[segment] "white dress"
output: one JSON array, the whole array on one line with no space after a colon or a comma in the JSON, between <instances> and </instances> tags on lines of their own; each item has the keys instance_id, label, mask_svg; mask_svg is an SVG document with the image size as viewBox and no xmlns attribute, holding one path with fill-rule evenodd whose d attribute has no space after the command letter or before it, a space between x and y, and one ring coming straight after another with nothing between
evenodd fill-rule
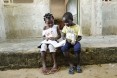
<instances>
[{"instance_id":1,"label":"white dress","mask_svg":"<svg viewBox=\"0 0 117 78\"><path fill-rule=\"evenodd\" d=\"M58 36L57 31L57 29L58 25L53 25L53 27L45 30L43 30L42 35L43 36L47 37L45 38L53 37L57 37ZM43 40L38 47L39 48L41 48L41 45L44 44L51 44L52 45L57 43L57 41L53 40Z\"/></svg>"},{"instance_id":2,"label":"white dress","mask_svg":"<svg viewBox=\"0 0 117 78\"><path fill-rule=\"evenodd\" d=\"M42 36L49 37L57 37L58 36L57 31L57 25L55 25L51 28L47 29L42 32ZM63 46L65 44L66 40L63 40L59 42L51 40L46 41L48 40L43 40L40 45L39 48L41 47L41 44L50 44L54 46L55 48Z\"/></svg>"},{"instance_id":3,"label":"white dress","mask_svg":"<svg viewBox=\"0 0 117 78\"><path fill-rule=\"evenodd\" d=\"M57 37L58 36L57 31L57 26L59 25L53 25L53 27L45 30L43 30L42 35L43 37L45 34L45 37Z\"/></svg>"}]
</instances>

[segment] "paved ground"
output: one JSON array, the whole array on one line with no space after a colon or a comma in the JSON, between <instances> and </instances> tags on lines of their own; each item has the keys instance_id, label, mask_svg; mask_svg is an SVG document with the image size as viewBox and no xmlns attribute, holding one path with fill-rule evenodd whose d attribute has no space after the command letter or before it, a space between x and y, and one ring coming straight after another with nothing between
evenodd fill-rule
<instances>
[{"instance_id":1,"label":"paved ground","mask_svg":"<svg viewBox=\"0 0 117 78\"><path fill-rule=\"evenodd\" d=\"M59 71L54 74L47 75L43 75L41 72L41 68L33 69L28 69L12 70L0 71L0 78L117 78L117 63L113 64L108 64L96 65L92 65L82 66L83 70L83 73L76 73L73 75L69 75L68 72L68 67L61 67Z\"/></svg>"}]
</instances>

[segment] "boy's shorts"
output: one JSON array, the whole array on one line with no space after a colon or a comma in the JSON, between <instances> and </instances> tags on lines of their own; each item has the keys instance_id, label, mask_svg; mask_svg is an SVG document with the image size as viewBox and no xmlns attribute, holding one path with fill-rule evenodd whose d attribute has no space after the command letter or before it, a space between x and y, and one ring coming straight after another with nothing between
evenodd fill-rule
<instances>
[{"instance_id":1,"label":"boy's shorts","mask_svg":"<svg viewBox=\"0 0 117 78\"><path fill-rule=\"evenodd\" d=\"M80 53L81 47L81 45L78 41L77 43L73 45L70 43L66 42L64 46L61 47L62 52L68 52L69 49L73 47L74 53Z\"/></svg>"},{"instance_id":2,"label":"boy's shorts","mask_svg":"<svg viewBox=\"0 0 117 78\"><path fill-rule=\"evenodd\" d=\"M53 45L49 44L42 44L41 47L40 51L43 52L43 51L47 51L48 48L49 50L49 52L56 52L55 47Z\"/></svg>"}]
</instances>

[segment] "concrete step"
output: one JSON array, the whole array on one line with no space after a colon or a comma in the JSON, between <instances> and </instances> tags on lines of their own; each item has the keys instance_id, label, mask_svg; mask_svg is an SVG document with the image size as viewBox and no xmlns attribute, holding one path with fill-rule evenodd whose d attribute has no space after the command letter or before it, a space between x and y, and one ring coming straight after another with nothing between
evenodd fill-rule
<instances>
[{"instance_id":1,"label":"concrete step","mask_svg":"<svg viewBox=\"0 0 117 78\"><path fill-rule=\"evenodd\" d=\"M39 50L37 47L42 40L41 38L32 38L30 39L16 39L8 40L0 42L0 69L9 68L20 68L35 67L39 67L41 66L41 62ZM82 48L81 59L81 64L85 65L88 64L96 64L113 63L117 63L117 36L98 36L94 37L94 36L92 37L83 37L83 39L81 41ZM63 55L58 49L57 56L57 61L59 65L66 65L66 61L65 63ZM51 60L48 53L47 59L48 65L52 65ZM74 59L73 53L71 48L71 54L73 57L73 61Z\"/></svg>"}]
</instances>

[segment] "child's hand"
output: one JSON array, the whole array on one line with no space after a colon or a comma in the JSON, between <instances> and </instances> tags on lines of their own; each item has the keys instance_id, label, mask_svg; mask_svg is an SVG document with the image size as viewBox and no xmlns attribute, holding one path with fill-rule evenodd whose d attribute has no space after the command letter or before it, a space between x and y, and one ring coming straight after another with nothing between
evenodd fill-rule
<instances>
[{"instance_id":1,"label":"child's hand","mask_svg":"<svg viewBox=\"0 0 117 78\"><path fill-rule=\"evenodd\" d=\"M44 40L48 41L50 39L47 37L43 37Z\"/></svg>"},{"instance_id":2,"label":"child's hand","mask_svg":"<svg viewBox=\"0 0 117 78\"><path fill-rule=\"evenodd\" d=\"M48 39L52 40L56 40L56 38L55 37L51 37Z\"/></svg>"},{"instance_id":3,"label":"child's hand","mask_svg":"<svg viewBox=\"0 0 117 78\"><path fill-rule=\"evenodd\" d=\"M71 43L73 45L77 42L75 41L73 42L72 40Z\"/></svg>"},{"instance_id":4,"label":"child's hand","mask_svg":"<svg viewBox=\"0 0 117 78\"><path fill-rule=\"evenodd\" d=\"M47 37L44 39L47 41L50 39Z\"/></svg>"},{"instance_id":5,"label":"child's hand","mask_svg":"<svg viewBox=\"0 0 117 78\"><path fill-rule=\"evenodd\" d=\"M71 40L70 39L66 39L67 42L70 43L71 43Z\"/></svg>"}]
</instances>

